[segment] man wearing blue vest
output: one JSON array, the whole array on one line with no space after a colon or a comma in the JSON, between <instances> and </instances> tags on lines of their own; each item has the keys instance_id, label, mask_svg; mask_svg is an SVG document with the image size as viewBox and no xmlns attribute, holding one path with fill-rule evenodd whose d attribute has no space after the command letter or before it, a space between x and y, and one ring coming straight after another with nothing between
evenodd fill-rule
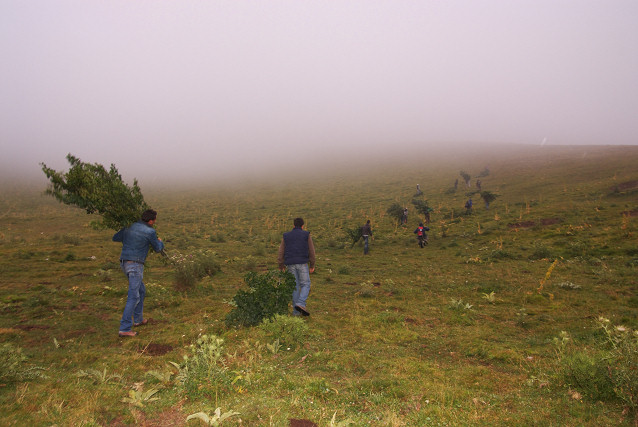
<instances>
[{"instance_id":1,"label":"man wearing blue vest","mask_svg":"<svg viewBox=\"0 0 638 427\"><path fill-rule=\"evenodd\" d=\"M287 270L294 275L296 282L296 288L292 295L293 311L294 316L304 315L309 316L310 314L306 308L306 301L309 294L311 285L310 278L310 273L313 273L315 269L315 250L313 242L309 232L302 229L305 221L301 218L294 218L294 229L284 234L278 252L278 259L279 269L283 271Z\"/></svg>"}]
</instances>

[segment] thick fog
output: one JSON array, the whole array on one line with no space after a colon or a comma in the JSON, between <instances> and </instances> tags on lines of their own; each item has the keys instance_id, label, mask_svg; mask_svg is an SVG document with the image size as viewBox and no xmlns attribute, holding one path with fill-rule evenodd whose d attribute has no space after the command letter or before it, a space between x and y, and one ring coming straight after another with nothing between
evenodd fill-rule
<instances>
[{"instance_id":1,"label":"thick fog","mask_svg":"<svg viewBox=\"0 0 638 427\"><path fill-rule=\"evenodd\" d=\"M100 1L0 0L0 165L3 178L43 177L39 162L64 171L68 152L87 162L116 165L125 178L157 183L182 178L254 177L276 171L313 171L328 163L346 164L352 159L412 158L417 151L467 144L638 144L638 3L634 0L456 1L452 0L252 1Z\"/></svg>"}]
</instances>

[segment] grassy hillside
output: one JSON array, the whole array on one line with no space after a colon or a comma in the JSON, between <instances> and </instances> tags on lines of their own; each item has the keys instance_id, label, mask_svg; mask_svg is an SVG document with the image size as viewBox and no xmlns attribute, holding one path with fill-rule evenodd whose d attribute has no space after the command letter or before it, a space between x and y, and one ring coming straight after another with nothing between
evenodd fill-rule
<instances>
[{"instance_id":1,"label":"grassy hillside","mask_svg":"<svg viewBox=\"0 0 638 427\"><path fill-rule=\"evenodd\" d=\"M212 184L172 190L142 187L147 200L159 213L157 227L171 257L218 263L222 271L191 284L158 255L150 255L145 272L147 291L145 314L151 320L134 339L118 339L117 332L128 286L117 262L121 245L111 242L112 232L91 230L87 214L41 195L43 189L15 188L2 190L0 209L0 335L1 342L0 421L1 425L185 425L188 414L236 411L223 425L302 425L305 419L320 425L635 425L638 400L638 244L638 147L500 147L446 157L432 152L403 161L370 162L357 170L324 172L309 159L313 175L219 188ZM242 277L248 272L275 269L278 244L296 216L303 216L315 242L318 258L308 305L312 315L296 322L284 318L268 326L234 329L224 323L233 296L246 286ZM420 250L412 232L421 218L411 204L418 183L432 211L428 246ZM361 242L352 245L346 232L363 224L369 218L375 231L370 254L364 257ZM409 208L408 226L401 226L386 211L394 202ZM486 210L475 185L476 176L484 171L481 188L498 196ZM459 174L462 169L472 176L469 189ZM474 211L468 214L463 205L472 196ZM224 342L202 339L203 335L220 337Z\"/></svg>"}]
</instances>

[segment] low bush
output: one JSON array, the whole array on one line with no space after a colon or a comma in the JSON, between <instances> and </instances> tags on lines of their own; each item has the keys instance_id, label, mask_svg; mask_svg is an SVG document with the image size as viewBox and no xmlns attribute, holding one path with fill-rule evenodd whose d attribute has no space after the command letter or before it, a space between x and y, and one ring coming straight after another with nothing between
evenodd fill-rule
<instances>
[{"instance_id":1,"label":"low bush","mask_svg":"<svg viewBox=\"0 0 638 427\"><path fill-rule=\"evenodd\" d=\"M308 334L309 330L307 323L299 317L290 316L277 314L271 318L263 321L259 327L272 339L278 339L281 346L294 347L303 345Z\"/></svg>"},{"instance_id":2,"label":"low bush","mask_svg":"<svg viewBox=\"0 0 638 427\"><path fill-rule=\"evenodd\" d=\"M271 270L262 274L255 272L248 272L244 279L249 289L240 291L233 297L232 304L235 308L226 316L226 325L231 326L255 326L259 324L265 319L271 318L277 314L283 314L287 313L292 294L296 284L294 276L290 273Z\"/></svg>"}]
</instances>

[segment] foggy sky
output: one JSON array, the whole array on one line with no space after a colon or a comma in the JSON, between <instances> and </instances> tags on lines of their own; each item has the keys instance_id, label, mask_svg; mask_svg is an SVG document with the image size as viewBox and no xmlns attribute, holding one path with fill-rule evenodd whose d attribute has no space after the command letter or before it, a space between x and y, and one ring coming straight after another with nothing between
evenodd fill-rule
<instances>
[{"instance_id":1,"label":"foggy sky","mask_svg":"<svg viewBox=\"0 0 638 427\"><path fill-rule=\"evenodd\" d=\"M420 0L278 1L0 0L0 165L3 175L41 174L39 162L61 170L69 168L64 156L69 152L90 163L115 164L125 177L151 181L179 178L255 175L288 167L317 168L327 160L392 154L412 158L412 150L460 144L506 143L523 144L638 144L638 2L634 0L582 0L488 1Z\"/></svg>"}]
</instances>

